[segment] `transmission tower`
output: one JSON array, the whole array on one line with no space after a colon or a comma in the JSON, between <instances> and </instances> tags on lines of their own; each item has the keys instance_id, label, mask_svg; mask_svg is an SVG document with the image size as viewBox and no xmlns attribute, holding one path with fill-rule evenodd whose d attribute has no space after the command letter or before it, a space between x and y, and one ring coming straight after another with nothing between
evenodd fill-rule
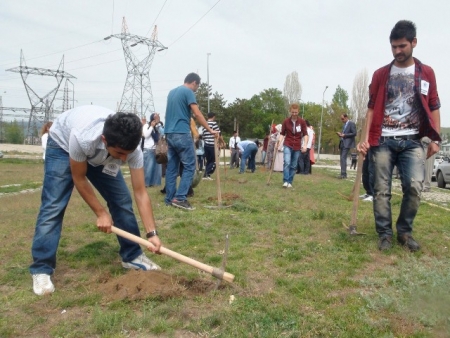
<instances>
[{"instance_id":1,"label":"transmission tower","mask_svg":"<svg viewBox=\"0 0 450 338\"><path fill-rule=\"evenodd\" d=\"M22 50L21 49L20 64L21 66L5 70L13 72L20 73L31 105L31 109L28 121L27 135L28 143L34 144L33 131L37 129L37 122L46 122L51 120L53 116L53 102L61 84L64 78L75 78L74 76L64 71L64 55L62 58L59 66L57 70L52 70L48 69L27 67ZM55 78L57 82L57 86L45 95L41 97L31 88L27 82L28 74L47 76L51 76Z\"/></svg>"},{"instance_id":2,"label":"transmission tower","mask_svg":"<svg viewBox=\"0 0 450 338\"><path fill-rule=\"evenodd\" d=\"M130 34L124 16L122 24L122 33L108 36L105 40L115 37L121 40L127 68L127 76L121 100L118 111L135 113L142 118L155 111L150 79L149 74L150 68L156 51L167 49L162 43L157 40L157 27L155 25L151 38L144 37ZM139 44L147 45L148 50L148 54L141 60L129 49Z\"/></svg>"}]
</instances>

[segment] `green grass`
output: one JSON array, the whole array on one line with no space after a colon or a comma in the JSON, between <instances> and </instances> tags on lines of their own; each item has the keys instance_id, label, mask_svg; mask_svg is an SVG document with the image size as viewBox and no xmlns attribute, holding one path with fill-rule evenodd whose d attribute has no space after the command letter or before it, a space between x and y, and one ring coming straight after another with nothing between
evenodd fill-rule
<instances>
[{"instance_id":1,"label":"green grass","mask_svg":"<svg viewBox=\"0 0 450 338\"><path fill-rule=\"evenodd\" d=\"M113 235L106 235L96 230L94 215L75 191L67 209L54 277L56 291L51 297L38 297L33 294L29 271L31 242L40 201L40 191L20 194L11 191L0 197L0 223L2 268L0 272L0 289L3 295L0 310L0 337L448 337L450 330L450 297L447 289L450 284L449 252L450 246L449 214L445 209L423 204L415 220L415 236L424 249L414 255L397 245L389 252L378 252L371 204L360 202L357 222L358 230L367 236L350 237L342 225L350 222L352 205L337 193L348 195L352 189L352 182L334 179L338 173L330 169L313 168L313 176L295 176L293 189L282 189L281 173L273 173L270 186L266 184L268 173L259 170L254 174L238 175L236 170L222 169L220 173L223 203L230 208L206 208L217 205L216 181L201 182L190 200L196 211L186 212L165 206L158 187L148 189L152 202L159 233L164 245L173 250L213 266L221 267L227 234L230 239L226 270L236 276L234 284L224 284L216 291L200 292L194 296L182 295L165 299L151 296L143 300L108 300L99 281L104 276L117 279L127 273L121 268L117 242ZM38 161L0 161L1 185L19 184L19 190L42 181L42 164ZM214 284L214 278L164 255L151 257L170 275L184 278L189 281L201 279ZM395 194L392 199L394 219L398 216L400 197ZM230 296L236 299L230 305Z\"/></svg>"}]
</instances>

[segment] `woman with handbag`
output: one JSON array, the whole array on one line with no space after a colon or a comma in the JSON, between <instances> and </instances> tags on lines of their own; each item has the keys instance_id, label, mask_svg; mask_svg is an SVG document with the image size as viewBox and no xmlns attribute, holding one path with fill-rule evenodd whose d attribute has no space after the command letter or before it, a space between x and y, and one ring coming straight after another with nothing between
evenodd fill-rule
<instances>
[{"instance_id":1,"label":"woman with handbag","mask_svg":"<svg viewBox=\"0 0 450 338\"><path fill-rule=\"evenodd\" d=\"M145 183L146 187L156 186L161 185L162 170L161 165L156 162L155 151L156 145L161 137L164 135L164 129L163 124L160 120L160 115L156 113L151 114L149 123L144 125L143 128L144 145L143 146L144 163Z\"/></svg>"}]
</instances>

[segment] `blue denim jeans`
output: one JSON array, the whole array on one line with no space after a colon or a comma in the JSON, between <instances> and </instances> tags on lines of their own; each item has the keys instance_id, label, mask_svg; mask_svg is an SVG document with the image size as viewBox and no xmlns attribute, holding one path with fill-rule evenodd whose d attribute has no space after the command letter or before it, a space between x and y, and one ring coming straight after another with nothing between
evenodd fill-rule
<instances>
[{"instance_id":1,"label":"blue denim jeans","mask_svg":"<svg viewBox=\"0 0 450 338\"><path fill-rule=\"evenodd\" d=\"M73 190L74 184L72 178L68 153L49 137L46 150L45 171L41 200L41 205L36 224L32 247L33 262L30 267L31 274L52 274L56 266L56 254L61 234L63 220L65 211ZM115 226L140 237L138 225L132 207L132 198L120 171L116 177L102 173L103 166L94 167L88 164L87 177L106 201ZM124 262L131 261L142 253L140 246L134 242L118 237L120 248L120 254Z\"/></svg>"},{"instance_id":2,"label":"blue denim jeans","mask_svg":"<svg viewBox=\"0 0 450 338\"><path fill-rule=\"evenodd\" d=\"M292 182L296 172L298 161L298 159L300 155L300 150L294 150L290 147L284 146L283 149L284 160L283 171L283 182L286 182L292 184Z\"/></svg>"},{"instance_id":3,"label":"blue denim jeans","mask_svg":"<svg viewBox=\"0 0 450 338\"><path fill-rule=\"evenodd\" d=\"M194 177L196 166L196 158L194 146L192 138L189 133L182 134L178 133L173 133L171 134L166 134L166 138L168 145L168 160L165 179L166 185L166 194L165 201L167 205L174 199L181 201L186 201L188 190L192 183ZM176 187L178 172L179 174L180 163L183 163L183 171L178 188Z\"/></svg>"},{"instance_id":4,"label":"blue denim jeans","mask_svg":"<svg viewBox=\"0 0 450 338\"><path fill-rule=\"evenodd\" d=\"M256 144L248 144L243 153L242 156L240 167L240 171L241 173L245 172L246 161L248 160L247 168L253 172L256 170L255 161L256 154L258 150Z\"/></svg>"},{"instance_id":5,"label":"blue denim jeans","mask_svg":"<svg viewBox=\"0 0 450 338\"><path fill-rule=\"evenodd\" d=\"M162 166L156 162L155 149L150 149L144 148L143 154L144 158L145 187L154 186L162 185L161 184L162 170Z\"/></svg>"},{"instance_id":6,"label":"blue denim jeans","mask_svg":"<svg viewBox=\"0 0 450 338\"><path fill-rule=\"evenodd\" d=\"M393 168L396 165L400 173L403 196L399 215L396 223L397 235L411 234L413 229L413 222L418 210L420 203L421 192L424 179L424 150L420 140L399 140L387 139L378 146L371 148L373 162L374 176L374 198L373 205L376 228L379 237L393 236L392 225L391 198L391 189Z\"/></svg>"}]
</instances>

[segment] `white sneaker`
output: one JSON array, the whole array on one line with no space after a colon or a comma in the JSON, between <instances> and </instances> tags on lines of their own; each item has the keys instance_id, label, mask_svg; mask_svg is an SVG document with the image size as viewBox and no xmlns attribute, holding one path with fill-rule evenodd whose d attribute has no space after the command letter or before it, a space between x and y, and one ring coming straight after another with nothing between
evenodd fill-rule
<instances>
[{"instance_id":1,"label":"white sneaker","mask_svg":"<svg viewBox=\"0 0 450 338\"><path fill-rule=\"evenodd\" d=\"M283 187L286 188L288 187L288 182L284 182Z\"/></svg>"},{"instance_id":2,"label":"white sneaker","mask_svg":"<svg viewBox=\"0 0 450 338\"><path fill-rule=\"evenodd\" d=\"M51 283L50 275L44 274L34 274L32 275L33 283L33 290L35 294L40 296L52 293L55 291L55 288L52 282Z\"/></svg>"},{"instance_id":3,"label":"white sneaker","mask_svg":"<svg viewBox=\"0 0 450 338\"><path fill-rule=\"evenodd\" d=\"M371 195L365 194L359 196L360 199L364 199L370 196Z\"/></svg>"},{"instance_id":4,"label":"white sneaker","mask_svg":"<svg viewBox=\"0 0 450 338\"><path fill-rule=\"evenodd\" d=\"M373 202L373 196L368 195L368 197L364 198L363 201L372 202Z\"/></svg>"},{"instance_id":5,"label":"white sneaker","mask_svg":"<svg viewBox=\"0 0 450 338\"><path fill-rule=\"evenodd\" d=\"M287 188L292 188L292 185L289 183L288 182Z\"/></svg>"},{"instance_id":6,"label":"white sneaker","mask_svg":"<svg viewBox=\"0 0 450 338\"><path fill-rule=\"evenodd\" d=\"M125 268L130 269L141 270L145 271L156 270L161 270L161 267L160 267L149 259L143 252L142 254L130 262L122 262L122 266Z\"/></svg>"}]
</instances>

